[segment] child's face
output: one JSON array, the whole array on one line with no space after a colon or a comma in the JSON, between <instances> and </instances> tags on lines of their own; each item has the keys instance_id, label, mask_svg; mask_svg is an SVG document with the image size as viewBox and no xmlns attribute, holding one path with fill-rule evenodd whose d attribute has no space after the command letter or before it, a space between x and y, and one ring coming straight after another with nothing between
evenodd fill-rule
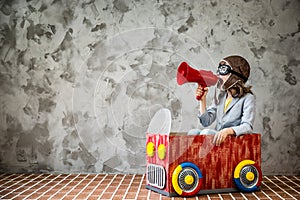
<instances>
[{"instance_id":1,"label":"child's face","mask_svg":"<svg viewBox=\"0 0 300 200\"><path fill-rule=\"evenodd\" d=\"M220 83L222 83L221 86L222 88L224 84L230 76L231 74L230 73L226 75L217 75L218 77L222 82Z\"/></svg>"}]
</instances>

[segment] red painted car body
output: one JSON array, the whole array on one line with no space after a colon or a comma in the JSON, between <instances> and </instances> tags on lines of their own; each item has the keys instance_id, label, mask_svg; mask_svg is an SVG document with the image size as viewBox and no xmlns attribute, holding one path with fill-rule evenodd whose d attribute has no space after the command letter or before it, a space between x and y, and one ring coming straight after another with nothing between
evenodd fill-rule
<instances>
[{"instance_id":1,"label":"red painted car body","mask_svg":"<svg viewBox=\"0 0 300 200\"><path fill-rule=\"evenodd\" d=\"M219 146L212 145L213 135L188 135L185 133L157 134L151 134L147 133L146 140L147 149L146 174L146 188L167 196L193 196L197 194L202 194L239 191L254 191L260 189L260 185L262 176L261 169L261 134L246 134L238 137L230 136ZM158 146L165 147L159 149Z\"/></svg>"}]
</instances>

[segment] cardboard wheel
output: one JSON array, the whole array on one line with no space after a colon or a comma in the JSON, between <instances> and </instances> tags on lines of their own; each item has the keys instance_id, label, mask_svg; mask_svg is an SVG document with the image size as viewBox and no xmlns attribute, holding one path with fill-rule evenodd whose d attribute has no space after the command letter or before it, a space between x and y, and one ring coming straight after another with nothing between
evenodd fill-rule
<instances>
[{"instance_id":1,"label":"cardboard wheel","mask_svg":"<svg viewBox=\"0 0 300 200\"><path fill-rule=\"evenodd\" d=\"M186 163L182 163L176 167L172 175L172 183L173 187L177 194L181 196L193 196L197 194L200 190L202 183L202 174L199 168L194 164L189 162L184 162Z\"/></svg>"},{"instance_id":2,"label":"cardboard wheel","mask_svg":"<svg viewBox=\"0 0 300 200\"><path fill-rule=\"evenodd\" d=\"M242 191L245 192L252 192L258 190L261 184L262 177L262 173L260 168L258 167L254 161L250 160L242 160L236 167L234 173L234 182L237 188Z\"/></svg>"}]
</instances>

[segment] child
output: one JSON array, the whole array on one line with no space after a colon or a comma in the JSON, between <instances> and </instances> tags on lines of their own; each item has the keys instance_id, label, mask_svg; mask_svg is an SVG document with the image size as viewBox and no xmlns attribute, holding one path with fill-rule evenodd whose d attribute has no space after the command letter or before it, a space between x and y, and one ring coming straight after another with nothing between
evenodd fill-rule
<instances>
[{"instance_id":1,"label":"child","mask_svg":"<svg viewBox=\"0 0 300 200\"><path fill-rule=\"evenodd\" d=\"M252 133L255 114L255 99L250 86L246 86L245 84L248 79L250 72L250 67L246 59L240 56L229 56L220 61L217 72L219 79L213 101L212 105L207 108L206 105L206 96L209 88L204 88L204 94L200 101L200 107L198 117L201 124L205 127L210 126L216 119L216 131L206 129L202 131L197 131L193 130L189 131L189 135L213 133L215 134L213 143L218 146L230 135L234 135L238 136L242 134ZM197 96L202 93L202 87L199 85L196 91Z\"/></svg>"}]
</instances>

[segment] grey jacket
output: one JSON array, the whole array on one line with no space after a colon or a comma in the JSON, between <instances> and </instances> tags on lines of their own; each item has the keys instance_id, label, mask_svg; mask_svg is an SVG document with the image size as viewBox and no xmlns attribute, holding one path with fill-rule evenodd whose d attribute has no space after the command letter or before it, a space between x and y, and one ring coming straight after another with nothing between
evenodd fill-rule
<instances>
[{"instance_id":1,"label":"grey jacket","mask_svg":"<svg viewBox=\"0 0 300 200\"><path fill-rule=\"evenodd\" d=\"M216 130L219 131L225 128L232 127L235 132L237 136L243 134L248 133L252 133L254 120L255 116L255 96L249 93L244 96L245 97L239 98L233 98L232 102L229 105L227 109L224 114L224 106L226 98L226 95L220 98L219 104L217 105L214 103L207 108L206 112L201 115L198 115L200 122L204 127L211 125L216 119Z\"/></svg>"}]
</instances>

